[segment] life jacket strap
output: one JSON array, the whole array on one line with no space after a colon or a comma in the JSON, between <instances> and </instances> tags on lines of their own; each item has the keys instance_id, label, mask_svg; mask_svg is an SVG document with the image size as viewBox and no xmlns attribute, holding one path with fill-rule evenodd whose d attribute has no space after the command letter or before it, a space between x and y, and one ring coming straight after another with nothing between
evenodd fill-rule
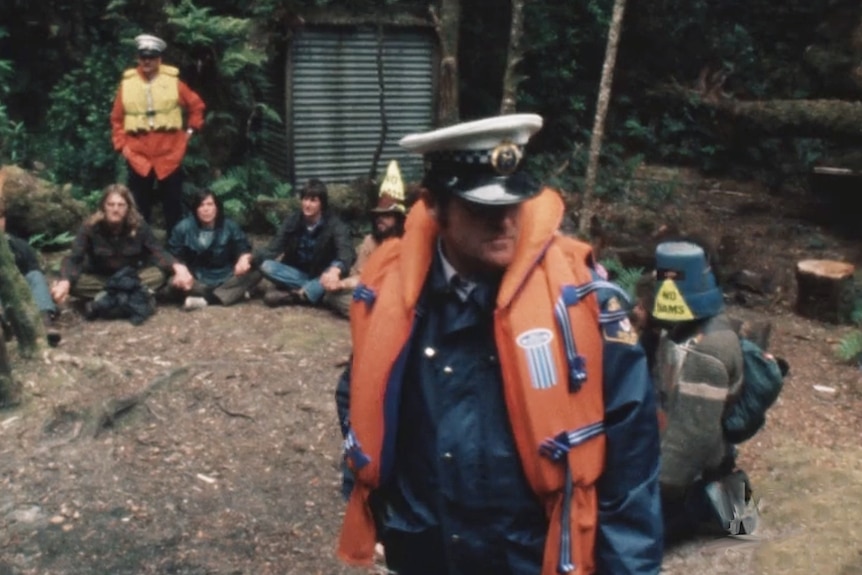
<instances>
[{"instance_id":1,"label":"life jacket strap","mask_svg":"<svg viewBox=\"0 0 862 575\"><path fill-rule=\"evenodd\" d=\"M604 324L611 323L618 321L627 317L627 308L630 308L632 304L631 298L628 293L616 284L605 280L594 280L578 286L564 286L562 295L567 305L574 305L579 301L591 293L600 289L609 290L621 299L625 304L622 309L610 311L606 310L600 312L600 323Z\"/></svg>"},{"instance_id":2,"label":"life jacket strap","mask_svg":"<svg viewBox=\"0 0 862 575\"><path fill-rule=\"evenodd\" d=\"M563 293L554 306L554 314L560 329L562 335L564 347L568 368L568 373L569 391L572 393L579 391L583 383L587 380L586 363L586 359L578 353L575 342L571 323L567 309L568 305L575 305L567 303L566 291L570 286L563 286Z\"/></svg>"},{"instance_id":3,"label":"life jacket strap","mask_svg":"<svg viewBox=\"0 0 862 575\"><path fill-rule=\"evenodd\" d=\"M370 458L362 451L355 434L353 430L349 429L343 442L344 459L349 459L353 465L354 469L359 470L371 462Z\"/></svg>"},{"instance_id":4,"label":"life jacket strap","mask_svg":"<svg viewBox=\"0 0 862 575\"><path fill-rule=\"evenodd\" d=\"M616 284L601 279L597 279L578 286L568 285L562 287L561 294L554 307L554 314L562 334L568 369L569 392L576 393L587 379L587 369L586 360L577 350L567 308L576 305L585 297L596 290L603 289L611 290L627 304L616 310L600 310L599 323L603 325L610 324L626 319L629 315L627 309L631 304L628 294Z\"/></svg>"},{"instance_id":5,"label":"life jacket strap","mask_svg":"<svg viewBox=\"0 0 862 575\"><path fill-rule=\"evenodd\" d=\"M571 546L572 542L571 527L572 522L570 517L573 492L573 485L571 469L567 459L565 471L565 483L561 514L560 515L560 544L557 569L557 572L561 575L574 572L576 568L572 558Z\"/></svg>"},{"instance_id":6,"label":"life jacket strap","mask_svg":"<svg viewBox=\"0 0 862 575\"><path fill-rule=\"evenodd\" d=\"M560 461L567 455L571 448L578 446L586 441L604 433L604 422L600 421L574 430L561 432L555 436L544 440L539 447L540 454L554 461Z\"/></svg>"},{"instance_id":7,"label":"life jacket strap","mask_svg":"<svg viewBox=\"0 0 862 575\"><path fill-rule=\"evenodd\" d=\"M368 308L372 307L377 297L375 291L363 284L359 284L353 291L352 297L354 301L364 301Z\"/></svg>"},{"instance_id":8,"label":"life jacket strap","mask_svg":"<svg viewBox=\"0 0 862 575\"><path fill-rule=\"evenodd\" d=\"M600 289L608 289L614 292L622 298L627 304L631 304L630 298L627 292L612 282L600 279L595 279L578 286L565 286L562 288L563 296L566 300L566 305L574 305L591 293Z\"/></svg>"},{"instance_id":9,"label":"life jacket strap","mask_svg":"<svg viewBox=\"0 0 862 575\"><path fill-rule=\"evenodd\" d=\"M569 369L568 373L569 389L570 393L576 393L587 379L587 367L585 357L578 353L575 342L571 323L567 311L568 307L576 305L586 296L599 289L610 289L620 294L623 299L628 303L629 299L624 291L613 283L603 280L597 279L578 286L568 285L562 287L561 294L554 307L554 313L562 334L567 363ZM600 313L600 323L609 323L620 320L626 317L625 309L619 311Z\"/></svg>"},{"instance_id":10,"label":"life jacket strap","mask_svg":"<svg viewBox=\"0 0 862 575\"><path fill-rule=\"evenodd\" d=\"M560 541L557 572L562 575L574 572L577 566L573 562L571 550L572 539L571 528L571 509L573 493L573 482L570 464L567 455L570 449L604 433L604 421L599 421L583 427L569 431L565 431L543 441L539 448L540 454L554 461L563 461L565 465L565 479L562 506L560 517Z\"/></svg>"}]
</instances>

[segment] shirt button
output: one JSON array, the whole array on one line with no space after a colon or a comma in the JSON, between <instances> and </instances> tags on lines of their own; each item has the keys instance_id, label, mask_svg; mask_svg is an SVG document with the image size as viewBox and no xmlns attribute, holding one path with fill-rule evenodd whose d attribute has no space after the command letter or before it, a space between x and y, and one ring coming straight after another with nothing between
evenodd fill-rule
<instances>
[{"instance_id":1,"label":"shirt button","mask_svg":"<svg viewBox=\"0 0 862 575\"><path fill-rule=\"evenodd\" d=\"M447 375L451 375L453 373L453 369L449 366L445 366L443 369L443 373Z\"/></svg>"},{"instance_id":2,"label":"shirt button","mask_svg":"<svg viewBox=\"0 0 862 575\"><path fill-rule=\"evenodd\" d=\"M491 363L496 363L497 361L497 356L492 354L488 356L488 361Z\"/></svg>"},{"instance_id":3,"label":"shirt button","mask_svg":"<svg viewBox=\"0 0 862 575\"><path fill-rule=\"evenodd\" d=\"M442 454L442 459L446 460L450 460L453 459L453 456L451 452L446 452Z\"/></svg>"},{"instance_id":4,"label":"shirt button","mask_svg":"<svg viewBox=\"0 0 862 575\"><path fill-rule=\"evenodd\" d=\"M452 534L450 537L451 542L455 544L459 543L460 541L460 536L457 534Z\"/></svg>"},{"instance_id":5,"label":"shirt button","mask_svg":"<svg viewBox=\"0 0 862 575\"><path fill-rule=\"evenodd\" d=\"M434 348L430 347L426 347L424 350L424 355L429 358L433 358L436 354L436 350Z\"/></svg>"}]
</instances>

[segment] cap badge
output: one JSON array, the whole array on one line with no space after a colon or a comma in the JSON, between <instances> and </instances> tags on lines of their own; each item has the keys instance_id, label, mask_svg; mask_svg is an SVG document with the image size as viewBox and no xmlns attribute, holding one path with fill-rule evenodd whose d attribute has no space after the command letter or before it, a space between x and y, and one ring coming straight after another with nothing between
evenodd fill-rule
<instances>
[{"instance_id":1,"label":"cap badge","mask_svg":"<svg viewBox=\"0 0 862 575\"><path fill-rule=\"evenodd\" d=\"M491 153L491 164L500 175L508 176L515 172L519 164L522 157L522 152L518 146L510 142L503 142L495 147Z\"/></svg>"}]
</instances>

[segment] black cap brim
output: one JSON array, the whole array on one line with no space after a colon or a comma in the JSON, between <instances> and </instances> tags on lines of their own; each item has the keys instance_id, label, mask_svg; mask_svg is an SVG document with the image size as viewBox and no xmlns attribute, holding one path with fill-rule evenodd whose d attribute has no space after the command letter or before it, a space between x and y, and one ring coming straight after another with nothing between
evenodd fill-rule
<instances>
[{"instance_id":1,"label":"black cap brim","mask_svg":"<svg viewBox=\"0 0 862 575\"><path fill-rule=\"evenodd\" d=\"M161 57L161 52L154 50L138 50L138 57L149 58L156 58Z\"/></svg>"},{"instance_id":2,"label":"black cap brim","mask_svg":"<svg viewBox=\"0 0 862 575\"><path fill-rule=\"evenodd\" d=\"M462 175L454 175L447 177L440 173L427 175L424 183L427 188L435 192L445 191L472 203L495 206L517 204L536 196L540 190L540 185L538 181L525 171L521 171L505 176L489 173Z\"/></svg>"}]
</instances>

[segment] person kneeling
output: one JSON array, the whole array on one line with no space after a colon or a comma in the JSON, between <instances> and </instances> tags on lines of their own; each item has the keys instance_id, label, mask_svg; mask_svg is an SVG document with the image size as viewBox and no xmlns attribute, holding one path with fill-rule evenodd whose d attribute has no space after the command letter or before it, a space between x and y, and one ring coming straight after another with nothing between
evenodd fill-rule
<instances>
[{"instance_id":1,"label":"person kneeling","mask_svg":"<svg viewBox=\"0 0 862 575\"><path fill-rule=\"evenodd\" d=\"M655 364L655 382L660 400L661 456L660 484L667 537L672 540L697 532L714 532L731 535L750 534L756 526L758 516L748 476L737 467L735 441L726 434L723 423L728 407L743 385L744 362L740 340L725 313L722 293L717 283L714 259L703 246L688 239L662 242L656 249L656 290L649 321L658 334Z\"/></svg>"}]
</instances>

